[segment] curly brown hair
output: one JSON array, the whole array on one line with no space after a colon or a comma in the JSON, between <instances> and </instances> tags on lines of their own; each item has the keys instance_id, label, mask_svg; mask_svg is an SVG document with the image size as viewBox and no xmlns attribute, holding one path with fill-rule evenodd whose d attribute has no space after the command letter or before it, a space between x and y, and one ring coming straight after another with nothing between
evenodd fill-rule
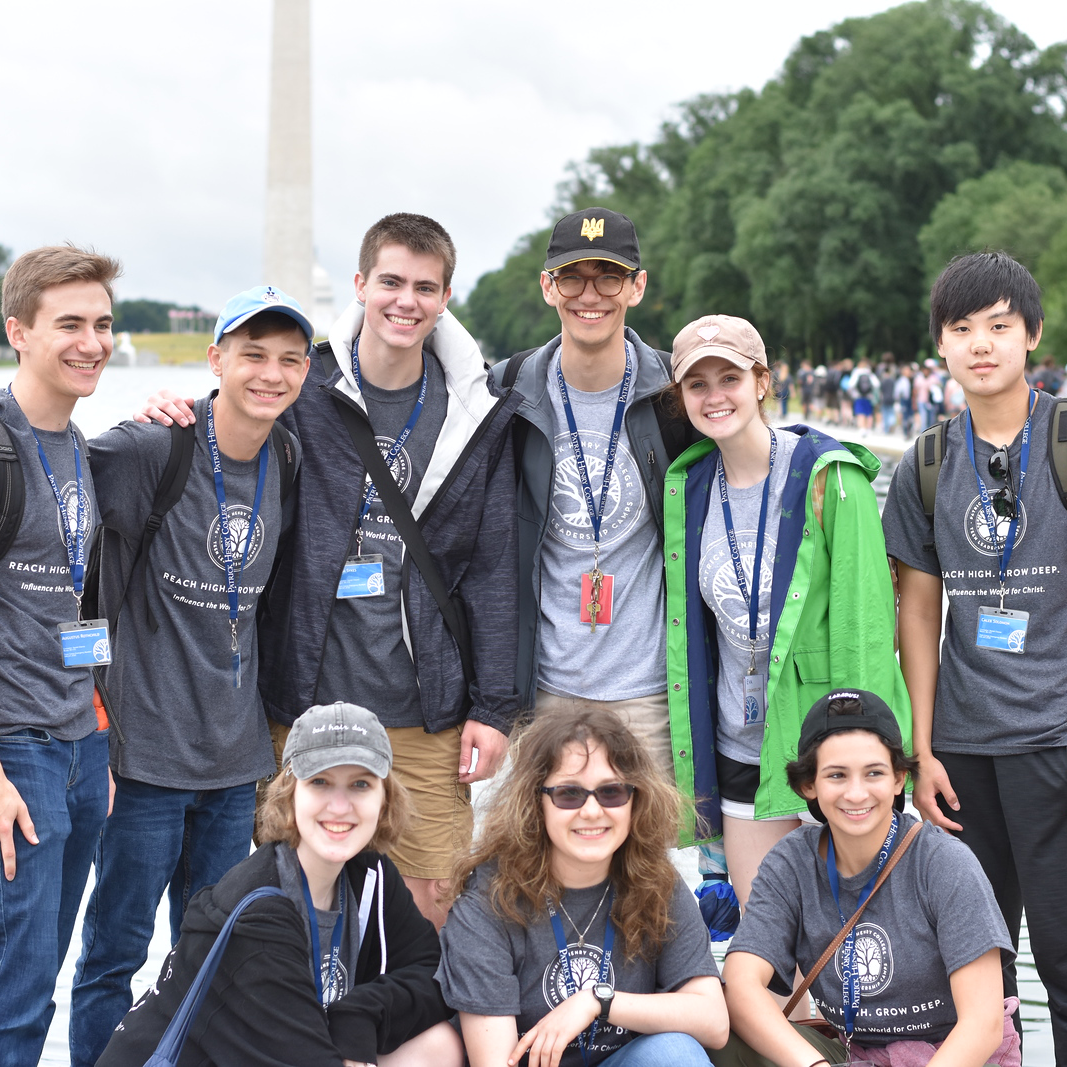
<instances>
[{"instance_id":1,"label":"curly brown hair","mask_svg":"<svg viewBox=\"0 0 1067 1067\"><path fill-rule=\"evenodd\" d=\"M295 849L300 844L300 835L296 825L293 799L297 781L288 763L283 772L278 774L269 785L262 805L257 814L257 839L262 843L274 841L282 842ZM413 805L408 791L393 775L383 779L384 798L376 830L366 847L370 851L384 853L393 848L410 821L413 813Z\"/></svg>"},{"instance_id":2,"label":"curly brown hair","mask_svg":"<svg viewBox=\"0 0 1067 1067\"><path fill-rule=\"evenodd\" d=\"M563 889L551 873L551 848L545 825L540 787L559 766L567 746L602 747L609 763L622 780L634 786L629 836L612 857L610 873L616 893L611 914L626 958L653 959L665 941L670 923L669 910L677 875L668 853L676 840L684 799L653 763L640 742L612 711L591 707L577 711L546 711L514 736L510 748L511 770L492 790L483 809L481 828L471 854L457 861L451 884L451 899L459 895L475 867L492 864L489 897L493 909L505 920L526 926L543 914L547 897L558 903Z\"/></svg>"}]
</instances>

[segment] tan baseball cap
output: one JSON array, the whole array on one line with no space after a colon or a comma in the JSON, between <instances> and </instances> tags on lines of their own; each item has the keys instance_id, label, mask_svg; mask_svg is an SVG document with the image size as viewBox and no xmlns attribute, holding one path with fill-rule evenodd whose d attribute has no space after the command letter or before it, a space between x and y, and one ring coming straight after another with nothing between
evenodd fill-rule
<instances>
[{"instance_id":1,"label":"tan baseball cap","mask_svg":"<svg viewBox=\"0 0 1067 1067\"><path fill-rule=\"evenodd\" d=\"M672 356L672 374L675 382L679 382L700 359L712 356L725 358L740 369L747 370L756 365L768 367L765 346L757 330L745 319L727 315L708 315L688 324L677 335L674 341Z\"/></svg>"}]
</instances>

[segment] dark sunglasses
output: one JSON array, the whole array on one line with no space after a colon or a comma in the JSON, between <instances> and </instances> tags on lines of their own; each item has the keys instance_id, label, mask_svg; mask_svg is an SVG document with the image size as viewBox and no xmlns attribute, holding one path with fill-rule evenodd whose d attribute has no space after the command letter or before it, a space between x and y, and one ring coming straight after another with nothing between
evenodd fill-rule
<instances>
[{"instance_id":1,"label":"dark sunglasses","mask_svg":"<svg viewBox=\"0 0 1067 1067\"><path fill-rule=\"evenodd\" d=\"M555 807L566 810L575 810L583 807L589 796L594 796L598 804L605 809L624 806L630 799L635 789L635 785L619 783L611 783L588 789L573 785L562 785L550 787L540 787L540 792L549 796Z\"/></svg>"},{"instance_id":2,"label":"dark sunglasses","mask_svg":"<svg viewBox=\"0 0 1067 1067\"><path fill-rule=\"evenodd\" d=\"M988 469L991 476L999 481L1006 481L1005 485L994 493L992 497L992 504L995 514L1003 518L1014 519L1017 513L1017 501L1013 479L1008 459L1008 451L1005 445L993 452L989 460Z\"/></svg>"}]
</instances>

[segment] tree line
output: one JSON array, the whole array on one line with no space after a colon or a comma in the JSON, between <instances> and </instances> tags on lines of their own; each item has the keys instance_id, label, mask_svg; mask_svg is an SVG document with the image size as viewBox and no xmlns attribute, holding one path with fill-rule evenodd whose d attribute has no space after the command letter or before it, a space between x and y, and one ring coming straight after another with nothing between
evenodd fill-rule
<instances>
[{"instance_id":1,"label":"tree line","mask_svg":"<svg viewBox=\"0 0 1067 1067\"><path fill-rule=\"evenodd\" d=\"M680 326L704 313L730 313L752 319L777 358L826 360L892 351L898 360L916 359L931 349L926 327L929 284L955 254L987 248L1005 248L1029 267L1044 289L1047 320L1041 353L1067 357L1067 41L1042 50L1009 22L974 0L919 0L868 18L852 18L800 40L786 59L781 73L761 90L702 95L681 105L653 143L598 148L570 169L552 216L594 204L625 212L635 220L649 277L645 300L627 318L646 342L667 348ZM482 275L459 314L495 360L558 333L556 313L542 301L538 282L549 228L523 237L501 269Z\"/></svg>"}]
</instances>

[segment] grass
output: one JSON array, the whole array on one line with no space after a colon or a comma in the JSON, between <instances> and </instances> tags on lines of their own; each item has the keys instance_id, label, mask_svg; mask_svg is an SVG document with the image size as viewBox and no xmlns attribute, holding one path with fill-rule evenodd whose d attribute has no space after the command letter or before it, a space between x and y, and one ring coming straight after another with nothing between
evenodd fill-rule
<instances>
[{"instance_id":1,"label":"grass","mask_svg":"<svg viewBox=\"0 0 1067 1067\"><path fill-rule=\"evenodd\" d=\"M162 364L180 364L205 361L208 346L213 338L207 333L182 334L174 333L135 333L131 335L132 344L140 351L144 350L156 352Z\"/></svg>"}]
</instances>

